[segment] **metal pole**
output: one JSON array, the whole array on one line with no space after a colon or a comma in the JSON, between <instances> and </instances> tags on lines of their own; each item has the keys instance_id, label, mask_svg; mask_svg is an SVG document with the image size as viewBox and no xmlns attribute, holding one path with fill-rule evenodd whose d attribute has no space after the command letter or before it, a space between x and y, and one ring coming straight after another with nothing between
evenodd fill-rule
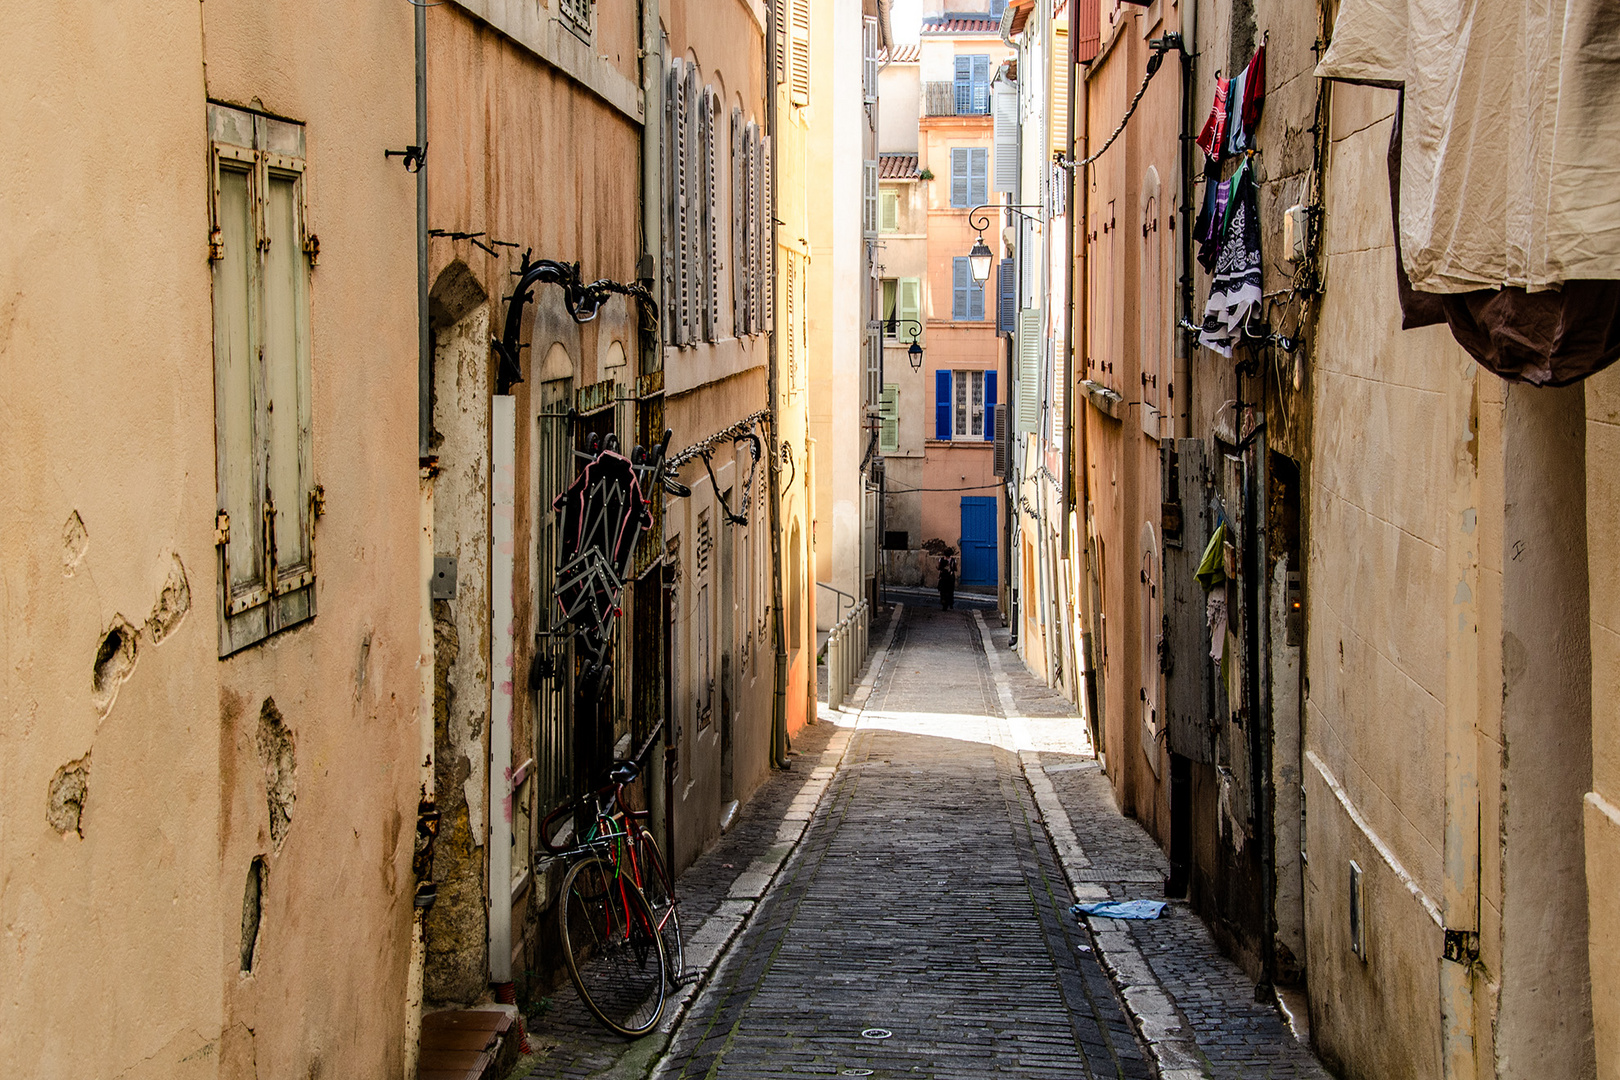
<instances>
[{"instance_id":1,"label":"metal pole","mask_svg":"<svg viewBox=\"0 0 1620 1080\"><path fill-rule=\"evenodd\" d=\"M415 138L420 155L416 172L416 227L419 352L418 363L419 391L419 460L426 461L430 456L430 437L432 426L430 406L432 346L429 317L428 191L425 167L425 149L427 145L426 56L426 6L417 3L414 8L415 58Z\"/></svg>"}]
</instances>

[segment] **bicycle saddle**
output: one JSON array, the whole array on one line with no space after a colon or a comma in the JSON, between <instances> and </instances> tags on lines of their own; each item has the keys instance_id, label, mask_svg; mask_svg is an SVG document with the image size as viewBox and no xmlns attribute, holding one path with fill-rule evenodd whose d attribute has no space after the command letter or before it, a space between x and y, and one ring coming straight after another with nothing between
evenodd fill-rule
<instances>
[{"instance_id":1,"label":"bicycle saddle","mask_svg":"<svg viewBox=\"0 0 1620 1080\"><path fill-rule=\"evenodd\" d=\"M639 770L633 762L624 762L615 766L610 775L610 779L614 784L625 785L635 782L639 775Z\"/></svg>"}]
</instances>

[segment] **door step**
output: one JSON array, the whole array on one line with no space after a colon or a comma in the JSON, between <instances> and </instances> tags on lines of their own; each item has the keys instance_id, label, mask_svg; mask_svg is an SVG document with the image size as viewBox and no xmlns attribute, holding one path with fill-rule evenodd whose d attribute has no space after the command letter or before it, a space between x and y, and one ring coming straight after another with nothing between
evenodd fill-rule
<instances>
[{"instance_id":1,"label":"door step","mask_svg":"<svg viewBox=\"0 0 1620 1080\"><path fill-rule=\"evenodd\" d=\"M515 1064L519 1053L516 1007L498 1005L486 1008L440 1011L423 1015L417 1080L497 1080Z\"/></svg>"}]
</instances>

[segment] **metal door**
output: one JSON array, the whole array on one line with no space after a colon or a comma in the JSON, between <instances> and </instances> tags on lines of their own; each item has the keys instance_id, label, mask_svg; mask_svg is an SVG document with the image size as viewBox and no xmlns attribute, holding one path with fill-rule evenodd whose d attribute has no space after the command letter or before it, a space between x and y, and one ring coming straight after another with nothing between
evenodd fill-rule
<instances>
[{"instance_id":1,"label":"metal door","mask_svg":"<svg viewBox=\"0 0 1620 1080\"><path fill-rule=\"evenodd\" d=\"M996 497L962 497L961 502L961 569L959 584L963 586L993 587L996 583L997 559L996 521L997 517Z\"/></svg>"}]
</instances>

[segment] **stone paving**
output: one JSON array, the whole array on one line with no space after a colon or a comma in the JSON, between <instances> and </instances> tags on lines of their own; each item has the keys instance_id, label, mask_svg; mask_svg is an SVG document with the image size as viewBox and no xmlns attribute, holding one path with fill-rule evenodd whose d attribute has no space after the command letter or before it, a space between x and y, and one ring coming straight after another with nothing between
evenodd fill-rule
<instances>
[{"instance_id":1,"label":"stone paving","mask_svg":"<svg viewBox=\"0 0 1620 1080\"><path fill-rule=\"evenodd\" d=\"M799 768L773 776L740 813L737 824L678 883L686 926L705 979L682 992L658 1034L630 1044L597 1028L566 984L529 1023L534 1049L512 1077L715 1078L796 1075L1104 1077L1161 1077L1165 1080L1329 1077L1271 1006L1254 1001L1253 985L1183 904L1173 903L1157 921L1077 920L1066 912L1073 898L1159 898L1167 864L1146 831L1120 814L1067 697L1034 679L1010 649L992 611L907 606L883 657L886 624L873 626L874 661L848 712L827 712L795 742Z\"/></svg>"}]
</instances>

